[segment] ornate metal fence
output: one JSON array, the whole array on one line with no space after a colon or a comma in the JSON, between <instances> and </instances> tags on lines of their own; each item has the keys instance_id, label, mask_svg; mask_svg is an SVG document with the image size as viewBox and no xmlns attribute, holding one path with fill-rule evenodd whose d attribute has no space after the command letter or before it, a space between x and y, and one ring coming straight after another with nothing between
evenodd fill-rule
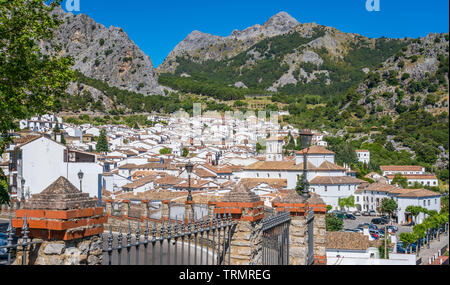
<instances>
[{"instance_id":1,"label":"ornate metal fence","mask_svg":"<svg viewBox=\"0 0 450 285\"><path fill-rule=\"evenodd\" d=\"M262 226L263 236L262 246L263 248L262 253L263 265L289 265L289 228L291 219L289 212L284 212L273 216L263 219L263 228Z\"/></svg>"},{"instance_id":2,"label":"ornate metal fence","mask_svg":"<svg viewBox=\"0 0 450 285\"><path fill-rule=\"evenodd\" d=\"M314 212L312 209L308 211L307 218L306 224L307 222L308 236L308 248L307 261L307 265L312 265L314 262Z\"/></svg>"},{"instance_id":3,"label":"ornate metal fence","mask_svg":"<svg viewBox=\"0 0 450 285\"><path fill-rule=\"evenodd\" d=\"M27 262L27 255L32 245L41 243L40 241L32 242L28 235L29 231L28 228L28 224L26 215L25 214L23 226L21 230L22 238L19 240L15 234L16 232L15 228L12 227L12 218L10 218L9 224L5 234L6 238L6 244L2 245L0 243L0 264L10 265L14 262L16 255L17 249L20 247L23 253L22 261L22 265L25 265ZM4 243L5 239L2 239Z\"/></svg>"},{"instance_id":4,"label":"ornate metal fence","mask_svg":"<svg viewBox=\"0 0 450 285\"><path fill-rule=\"evenodd\" d=\"M108 233L103 233L103 264L108 265L188 265L221 265L230 264L231 252L230 242L236 225L232 220L230 211L226 214L201 219L185 221L171 220L158 224L154 221L152 227L147 220L144 228L139 224L134 234L132 234L129 223L126 235L123 232L121 224L119 227L119 232L114 233L111 226Z\"/></svg>"}]
</instances>

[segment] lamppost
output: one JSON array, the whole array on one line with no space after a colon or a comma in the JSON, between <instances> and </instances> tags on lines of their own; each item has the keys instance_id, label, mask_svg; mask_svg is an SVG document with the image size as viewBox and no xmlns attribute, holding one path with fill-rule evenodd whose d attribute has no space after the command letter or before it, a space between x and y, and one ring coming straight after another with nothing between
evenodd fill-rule
<instances>
[{"instance_id":1,"label":"lamppost","mask_svg":"<svg viewBox=\"0 0 450 285\"><path fill-rule=\"evenodd\" d=\"M306 199L310 198L308 181L307 180L307 153L311 144L313 133L309 130L303 130L300 134L300 138L303 150L303 187L302 196Z\"/></svg>"},{"instance_id":2,"label":"lamppost","mask_svg":"<svg viewBox=\"0 0 450 285\"><path fill-rule=\"evenodd\" d=\"M185 167L188 174L188 194L187 201L189 202L193 200L192 197L191 193L191 189L190 176L193 170L194 165L189 161L186 165Z\"/></svg>"},{"instance_id":3,"label":"lamppost","mask_svg":"<svg viewBox=\"0 0 450 285\"><path fill-rule=\"evenodd\" d=\"M80 181L80 192L82 192L82 182L84 175L84 173L80 170L78 174L78 177Z\"/></svg>"},{"instance_id":4,"label":"lamppost","mask_svg":"<svg viewBox=\"0 0 450 285\"><path fill-rule=\"evenodd\" d=\"M22 190L21 193L22 191L21 196L21 201L25 201L25 191L24 193L25 187L24 188L25 183L25 179L23 177L21 180L21 186Z\"/></svg>"}]
</instances>

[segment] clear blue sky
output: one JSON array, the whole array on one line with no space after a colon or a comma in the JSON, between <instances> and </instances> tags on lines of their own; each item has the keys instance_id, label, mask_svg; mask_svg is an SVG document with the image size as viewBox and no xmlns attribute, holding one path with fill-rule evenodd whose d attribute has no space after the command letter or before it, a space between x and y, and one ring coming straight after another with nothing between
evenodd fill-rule
<instances>
[{"instance_id":1,"label":"clear blue sky","mask_svg":"<svg viewBox=\"0 0 450 285\"><path fill-rule=\"evenodd\" d=\"M86 14L107 27L112 26L121 27L129 36L145 53L151 57L155 67L159 65L174 47L192 31L196 30L221 36L228 36L235 29L241 30L255 24L262 24L275 14L281 11L285 11L302 23L314 22L321 25L332 26L344 32L357 33L371 38L384 36L396 38L425 36L431 32L448 32L449 22L449 0L380 0L380 12L367 12L366 7L366 0L207 0L158 0L80 0L80 12L73 12ZM64 0L63 9L67 0Z\"/></svg>"}]
</instances>

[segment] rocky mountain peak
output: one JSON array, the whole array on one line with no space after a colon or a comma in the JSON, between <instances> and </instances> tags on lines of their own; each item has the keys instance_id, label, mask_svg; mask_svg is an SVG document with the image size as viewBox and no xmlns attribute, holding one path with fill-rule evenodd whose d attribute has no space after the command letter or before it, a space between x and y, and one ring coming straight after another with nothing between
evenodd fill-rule
<instances>
[{"instance_id":1,"label":"rocky mountain peak","mask_svg":"<svg viewBox=\"0 0 450 285\"><path fill-rule=\"evenodd\" d=\"M284 32L291 29L300 24L297 20L287 13L283 11L282 11L271 17L263 26L267 29L272 29L277 30L281 32Z\"/></svg>"},{"instance_id":2,"label":"rocky mountain peak","mask_svg":"<svg viewBox=\"0 0 450 285\"><path fill-rule=\"evenodd\" d=\"M53 12L63 23L55 30L54 37L50 43L41 43L41 47L44 53L54 50L58 51L58 54L71 56L74 60L74 64L73 68L77 70L87 77L103 81L111 86L147 95L159 94L163 94L157 82L157 76L154 71L152 62L149 56L143 53L121 28L112 26L108 28L96 22L91 18L84 14L75 15L71 13L66 13L58 6Z\"/></svg>"}]
</instances>

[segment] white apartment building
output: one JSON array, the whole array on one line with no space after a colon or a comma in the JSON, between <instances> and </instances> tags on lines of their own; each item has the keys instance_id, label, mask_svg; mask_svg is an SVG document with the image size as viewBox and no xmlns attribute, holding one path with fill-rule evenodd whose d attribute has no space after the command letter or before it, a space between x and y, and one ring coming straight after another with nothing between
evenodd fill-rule
<instances>
[{"instance_id":1,"label":"white apartment building","mask_svg":"<svg viewBox=\"0 0 450 285\"><path fill-rule=\"evenodd\" d=\"M396 201L398 205L397 213L398 223L402 224L411 222L411 215L404 210L409 206L420 206L429 210L435 210L439 212L441 208L440 193L439 193L424 189L405 189L391 185L379 183L370 184L362 185L355 193L355 202L362 211L366 211L373 210L379 212L379 208L384 198L392 199ZM417 218L416 222L421 223L425 217L425 215L421 213Z\"/></svg>"},{"instance_id":2,"label":"white apartment building","mask_svg":"<svg viewBox=\"0 0 450 285\"><path fill-rule=\"evenodd\" d=\"M405 175L412 174L425 174L425 167L420 166L408 165L387 165L385 166L383 165L379 167L381 171L383 176L399 174Z\"/></svg>"},{"instance_id":3,"label":"white apartment building","mask_svg":"<svg viewBox=\"0 0 450 285\"><path fill-rule=\"evenodd\" d=\"M361 162L365 164L369 164L370 160L370 151L366 150L357 150L355 151L359 162Z\"/></svg>"},{"instance_id":4,"label":"white apartment building","mask_svg":"<svg viewBox=\"0 0 450 285\"><path fill-rule=\"evenodd\" d=\"M409 186L413 186L416 183L426 186L437 187L438 185L438 178L433 174L403 174L402 176L406 178ZM385 176L388 180L388 182L390 185L395 177L395 175L391 174Z\"/></svg>"}]
</instances>

